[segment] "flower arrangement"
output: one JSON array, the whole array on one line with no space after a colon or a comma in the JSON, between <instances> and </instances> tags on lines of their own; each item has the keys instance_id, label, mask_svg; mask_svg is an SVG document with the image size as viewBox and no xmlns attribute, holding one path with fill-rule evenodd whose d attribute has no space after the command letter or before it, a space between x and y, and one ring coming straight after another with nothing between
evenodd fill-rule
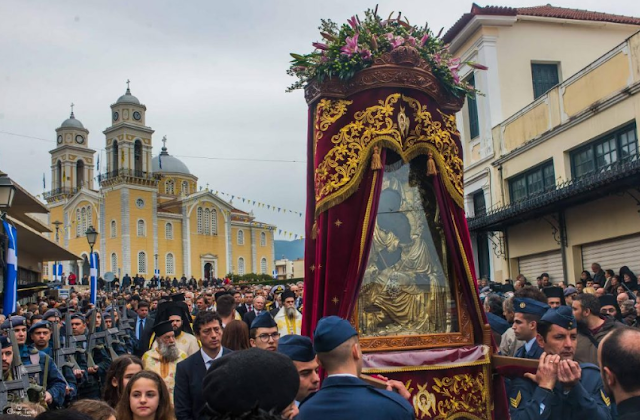
<instances>
[{"instance_id":1,"label":"flower arrangement","mask_svg":"<svg viewBox=\"0 0 640 420\"><path fill-rule=\"evenodd\" d=\"M454 58L440 37L442 30L436 36L427 26L423 27L412 25L400 13L392 19L393 11L385 21L377 14L377 5L375 10L366 10L364 21L355 15L341 26L330 20L322 20L319 28L323 41L312 43L315 51L304 55L291 53L293 59L287 73L299 79L286 90L289 92L304 87L313 80L320 82L333 78L348 80L361 70L371 66L375 58L402 46L409 46L415 48L421 57L430 65L432 72L438 79L445 89L457 97L464 96L472 96L477 92L473 86L461 80L458 72L463 63L477 69L487 70L485 66L472 62L462 63L459 58Z\"/></svg>"}]
</instances>

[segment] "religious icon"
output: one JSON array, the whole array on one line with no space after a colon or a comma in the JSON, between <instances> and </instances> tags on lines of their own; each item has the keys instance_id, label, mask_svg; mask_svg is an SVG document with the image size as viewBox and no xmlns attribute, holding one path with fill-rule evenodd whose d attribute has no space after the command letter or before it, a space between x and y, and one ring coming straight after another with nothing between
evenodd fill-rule
<instances>
[{"instance_id":1,"label":"religious icon","mask_svg":"<svg viewBox=\"0 0 640 420\"><path fill-rule=\"evenodd\" d=\"M436 199L431 185L425 175L425 161L408 164L399 163L385 167L383 182L372 245L358 301L358 320L361 337L372 337L433 334L459 331L456 306L448 273L445 239L440 222Z\"/></svg>"}]
</instances>

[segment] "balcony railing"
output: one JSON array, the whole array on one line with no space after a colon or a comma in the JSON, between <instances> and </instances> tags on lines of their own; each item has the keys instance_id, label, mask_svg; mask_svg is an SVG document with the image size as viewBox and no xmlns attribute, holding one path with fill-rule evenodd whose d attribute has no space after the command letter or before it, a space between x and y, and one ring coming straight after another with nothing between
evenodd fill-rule
<instances>
[{"instance_id":1,"label":"balcony railing","mask_svg":"<svg viewBox=\"0 0 640 420\"><path fill-rule=\"evenodd\" d=\"M157 177L151 172L122 168L117 170L98 175L98 181L100 182L121 177L136 178L144 180L153 180Z\"/></svg>"},{"instance_id":2,"label":"balcony railing","mask_svg":"<svg viewBox=\"0 0 640 420\"><path fill-rule=\"evenodd\" d=\"M58 196L65 195L73 195L78 192L78 188L62 187L64 188L57 188L47 192L45 192L43 196L45 200L48 199Z\"/></svg>"},{"instance_id":3,"label":"balcony railing","mask_svg":"<svg viewBox=\"0 0 640 420\"><path fill-rule=\"evenodd\" d=\"M468 226L471 231L485 231L498 230L505 225L514 224L522 220L525 214L533 212L543 213L546 208L551 212L556 204L572 201L580 205L580 197L584 197L588 201L593 194L597 198L599 191L612 189L623 190L633 186L625 184L624 179L640 175L640 153L612 163L600 169L596 172L577 178L558 183L554 188L509 204L495 207L488 209L486 213L475 217L467 218Z\"/></svg>"}]
</instances>

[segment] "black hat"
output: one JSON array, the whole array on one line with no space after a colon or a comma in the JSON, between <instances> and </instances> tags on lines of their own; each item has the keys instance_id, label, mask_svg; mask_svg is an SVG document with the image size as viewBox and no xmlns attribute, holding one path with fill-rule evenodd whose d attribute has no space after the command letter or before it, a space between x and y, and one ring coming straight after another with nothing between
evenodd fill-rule
<instances>
[{"instance_id":1,"label":"black hat","mask_svg":"<svg viewBox=\"0 0 640 420\"><path fill-rule=\"evenodd\" d=\"M514 311L517 313L533 314L534 315L543 316L550 307L546 304L530 298L514 298L513 302L514 306Z\"/></svg>"},{"instance_id":2,"label":"black hat","mask_svg":"<svg viewBox=\"0 0 640 420\"><path fill-rule=\"evenodd\" d=\"M319 320L314 333L314 348L316 352L329 352L352 337L357 335L357 331L353 327L348 321L337 316L328 316Z\"/></svg>"},{"instance_id":3,"label":"black hat","mask_svg":"<svg viewBox=\"0 0 640 420\"><path fill-rule=\"evenodd\" d=\"M618 307L617 298L610 294L604 294L606 295L599 296L598 299L601 307L604 306L609 306L609 305L613 306Z\"/></svg>"},{"instance_id":4,"label":"black hat","mask_svg":"<svg viewBox=\"0 0 640 420\"><path fill-rule=\"evenodd\" d=\"M225 291L218 291L220 292L216 292L214 295L215 300L217 301L219 297L230 294L229 292Z\"/></svg>"},{"instance_id":5,"label":"black hat","mask_svg":"<svg viewBox=\"0 0 640 420\"><path fill-rule=\"evenodd\" d=\"M312 342L310 338L305 336L291 334L283 337L278 341L277 351L290 357L294 361L305 362L309 362L314 359L316 354L313 348Z\"/></svg>"},{"instance_id":6,"label":"black hat","mask_svg":"<svg viewBox=\"0 0 640 420\"><path fill-rule=\"evenodd\" d=\"M182 315L184 311L182 307L174 304L171 302L172 304L167 306L165 310L164 314L167 318L171 316L182 316Z\"/></svg>"},{"instance_id":7,"label":"black hat","mask_svg":"<svg viewBox=\"0 0 640 420\"><path fill-rule=\"evenodd\" d=\"M36 330L39 329L43 328L50 329L51 325L52 324L48 321L41 321L34 324L29 328L28 333L30 334Z\"/></svg>"},{"instance_id":8,"label":"black hat","mask_svg":"<svg viewBox=\"0 0 640 420\"><path fill-rule=\"evenodd\" d=\"M182 319L182 324L181 331L193 334L191 326L191 316L186 302L166 301L159 304L157 308L155 320L155 324L168 320L171 315L180 315Z\"/></svg>"},{"instance_id":9,"label":"black hat","mask_svg":"<svg viewBox=\"0 0 640 420\"><path fill-rule=\"evenodd\" d=\"M575 318L573 314L572 308L568 306L559 306L561 307L549 309L544 316L542 316L541 320L549 323L557 325L565 329L571 330L577 327L577 323Z\"/></svg>"},{"instance_id":10,"label":"black hat","mask_svg":"<svg viewBox=\"0 0 640 420\"><path fill-rule=\"evenodd\" d=\"M255 348L231 353L213 361L203 381L203 394L206 404L204 414L215 413L219 415L230 414L235 417L257 408L267 411L273 410L278 414L293 402L299 389L299 374L290 358L282 354ZM233 394L233 398L228 397Z\"/></svg>"},{"instance_id":11,"label":"black hat","mask_svg":"<svg viewBox=\"0 0 640 420\"><path fill-rule=\"evenodd\" d=\"M261 315L257 316L253 321L251 325L251 329L262 328L270 328L277 327L277 324L272 317L268 311L264 311Z\"/></svg>"},{"instance_id":12,"label":"black hat","mask_svg":"<svg viewBox=\"0 0 640 420\"><path fill-rule=\"evenodd\" d=\"M4 330L6 330L13 327L14 328L20 326L26 326L27 324L26 318L22 316L10 316L12 317L6 319L2 324L0 328Z\"/></svg>"},{"instance_id":13,"label":"black hat","mask_svg":"<svg viewBox=\"0 0 640 420\"><path fill-rule=\"evenodd\" d=\"M12 344L9 338L5 336L0 336L0 346L2 349L11 347L12 345Z\"/></svg>"},{"instance_id":14,"label":"black hat","mask_svg":"<svg viewBox=\"0 0 640 420\"><path fill-rule=\"evenodd\" d=\"M543 293L548 297L546 298L560 298L561 304L561 305L565 305L564 292L564 291L561 287L553 286L549 286L551 287L546 287L542 289Z\"/></svg>"},{"instance_id":15,"label":"black hat","mask_svg":"<svg viewBox=\"0 0 640 420\"><path fill-rule=\"evenodd\" d=\"M171 300L174 302L184 302L185 300L185 294L183 293L178 293L170 295Z\"/></svg>"},{"instance_id":16,"label":"black hat","mask_svg":"<svg viewBox=\"0 0 640 420\"><path fill-rule=\"evenodd\" d=\"M295 299L296 297L294 292L288 289L289 290L286 290L282 293L281 298L281 299L284 304L284 301L288 298L293 298Z\"/></svg>"},{"instance_id":17,"label":"black hat","mask_svg":"<svg viewBox=\"0 0 640 420\"><path fill-rule=\"evenodd\" d=\"M158 338L169 332L173 332L172 322L170 321L164 321L159 323L158 323L153 327L153 331L155 334L156 338Z\"/></svg>"}]
</instances>

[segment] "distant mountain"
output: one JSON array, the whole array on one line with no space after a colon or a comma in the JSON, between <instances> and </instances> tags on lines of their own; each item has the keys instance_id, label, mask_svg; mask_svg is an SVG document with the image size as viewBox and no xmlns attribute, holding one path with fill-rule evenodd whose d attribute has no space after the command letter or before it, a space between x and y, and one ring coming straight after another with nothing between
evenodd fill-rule
<instances>
[{"instance_id":1,"label":"distant mountain","mask_svg":"<svg viewBox=\"0 0 640 420\"><path fill-rule=\"evenodd\" d=\"M304 257L304 240L295 240L291 241L279 240L275 240L275 256L276 260L282 259L295 260Z\"/></svg>"}]
</instances>

